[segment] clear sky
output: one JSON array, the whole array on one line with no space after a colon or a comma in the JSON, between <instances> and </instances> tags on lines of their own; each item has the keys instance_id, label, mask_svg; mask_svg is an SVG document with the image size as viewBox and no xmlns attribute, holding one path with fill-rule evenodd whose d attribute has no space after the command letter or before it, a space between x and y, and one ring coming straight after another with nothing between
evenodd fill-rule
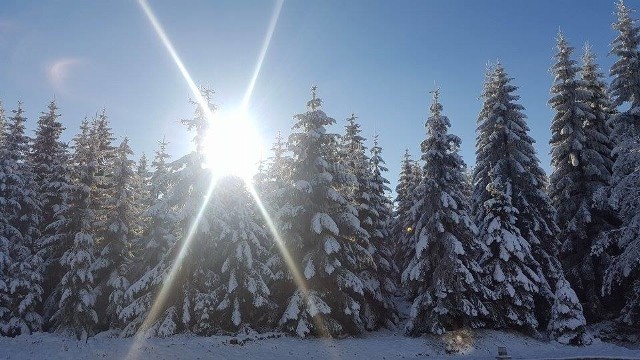
<instances>
[{"instance_id":1,"label":"clear sky","mask_svg":"<svg viewBox=\"0 0 640 360\"><path fill-rule=\"evenodd\" d=\"M406 147L414 157L419 156L419 145L425 136L424 124L434 83L440 88L444 112L452 121L452 132L463 138L462 155L469 165L474 163L475 124L481 104L479 97L486 65L499 59L515 79L543 167L549 171L549 127L552 115L547 102L552 79L549 69L553 61L555 37L560 27L576 50L575 58L579 61L585 40L590 42L606 75L614 58L607 56L609 45L616 35L610 24L614 21L615 0L500 1L434 0L378 1L352 0L285 0L249 106L267 150L278 130L287 136L293 123L292 115L305 111L310 86L317 83L326 113L337 120L340 132L350 112L358 114L366 137L379 133L393 187L397 179L401 155ZM6 110L12 110L18 100L23 100L31 129L52 98L57 99L68 140L77 132L80 121L105 107L117 137L129 136L137 157L143 152L151 154L158 140L166 135L174 158L188 152L190 137L177 121L193 115L193 107L188 103L189 89L137 2L133 0L90 1L66 0L1 0L0 19L0 95ZM241 102L256 64L276 1L148 0L195 82L216 89L215 102L222 108L233 108ZM640 10L640 1L626 1L629 7Z\"/></svg>"}]
</instances>

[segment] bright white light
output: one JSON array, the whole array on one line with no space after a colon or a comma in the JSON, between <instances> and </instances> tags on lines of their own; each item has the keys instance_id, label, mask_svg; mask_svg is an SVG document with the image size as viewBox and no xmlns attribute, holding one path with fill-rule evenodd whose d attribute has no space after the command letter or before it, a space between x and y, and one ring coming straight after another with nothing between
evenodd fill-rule
<instances>
[{"instance_id":1,"label":"bright white light","mask_svg":"<svg viewBox=\"0 0 640 360\"><path fill-rule=\"evenodd\" d=\"M214 114L205 141L206 165L217 177L225 175L235 175L249 181L255 175L262 153L262 142L251 117L245 108L240 108L229 111L221 111Z\"/></svg>"}]
</instances>

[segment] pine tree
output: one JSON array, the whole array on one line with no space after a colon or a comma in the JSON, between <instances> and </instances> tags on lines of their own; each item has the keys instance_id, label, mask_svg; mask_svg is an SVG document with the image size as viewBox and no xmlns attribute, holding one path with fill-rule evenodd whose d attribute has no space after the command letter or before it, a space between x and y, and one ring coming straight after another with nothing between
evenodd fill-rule
<instances>
[{"instance_id":1,"label":"pine tree","mask_svg":"<svg viewBox=\"0 0 640 360\"><path fill-rule=\"evenodd\" d=\"M29 149L29 139L24 133L26 120L20 101L7 125L2 147L0 149L0 216L4 219L0 228L0 242L6 242L6 254L3 284L4 292L0 297L6 304L0 303L0 312L4 313L4 318L0 320L0 333L11 336L42 330L43 319L39 312L42 299L42 259L38 253L40 236L41 206L35 192L34 176L29 165L26 161Z\"/></svg>"},{"instance_id":2,"label":"pine tree","mask_svg":"<svg viewBox=\"0 0 640 360\"><path fill-rule=\"evenodd\" d=\"M78 161L74 169L74 176L75 180L68 200L69 206L62 207L55 215L56 220L51 226L59 240L66 250L60 260L64 274L54 294L57 309L51 318L53 329L57 331L69 331L74 333L78 339L85 339L95 333L99 318L95 309L96 295L93 265L95 261L96 251L93 229L94 213L92 203L92 189L95 185L96 148L92 146L88 123L84 121L81 127L81 132L74 140L75 153L74 158Z\"/></svg>"},{"instance_id":3,"label":"pine tree","mask_svg":"<svg viewBox=\"0 0 640 360\"><path fill-rule=\"evenodd\" d=\"M168 144L164 139L160 142L152 164L154 170L152 174L149 187L152 204L144 211L143 216L146 220L142 233L141 244L141 250L137 253L134 263L135 267L132 273L132 283L125 293L125 304L119 315L121 321L125 326L120 336L132 336L141 327L151 308L164 281L168 267L168 252L174 245L176 241L174 230L177 220L176 215L169 205L168 198L170 191L170 176L168 160L169 156L166 150ZM158 335L165 335L162 331L166 329L157 327L154 329Z\"/></svg>"},{"instance_id":4,"label":"pine tree","mask_svg":"<svg viewBox=\"0 0 640 360\"><path fill-rule=\"evenodd\" d=\"M517 272L507 276L493 276L489 288L496 291L500 303L509 304L514 296L519 299L517 309L506 306L497 306L492 311L495 324L499 326L510 325L533 331L537 325L536 316L546 325L550 308L554 300L554 293L550 285L564 276L558 258L557 226L554 221L555 211L545 191L546 177L533 148L533 139L529 136L523 107L516 102L520 97L512 93L518 88L510 83L511 80L499 63L487 76L483 93L484 104L479 116L476 147L476 163L473 194L474 214L480 233L479 238L489 247L490 252L480 265L497 273L504 273L507 269L495 270L505 257L519 260L508 265L510 271ZM522 278L517 292L513 292L515 278ZM503 231L512 235L502 241L498 235ZM535 297L536 303L534 310L529 299ZM517 248L524 253L513 253Z\"/></svg>"},{"instance_id":5,"label":"pine tree","mask_svg":"<svg viewBox=\"0 0 640 360\"><path fill-rule=\"evenodd\" d=\"M625 304L618 319L620 323L635 326L640 322L640 267L637 260L640 255L640 187L640 158L638 154L640 150L640 51L638 47L640 43L640 29L636 25L636 20L631 18L631 11L621 0L618 5L618 19L613 25L614 29L618 30L619 34L612 44L611 52L618 58L609 72L613 78L610 89L613 105L617 107L625 103L631 104L629 109L614 116L609 120L613 128L612 136L615 146L612 154L616 157L612 171L610 204L617 212L622 223L620 227L609 232L606 237L594 245L593 251L597 255L607 250L614 255L605 273L603 281L603 292L610 295L619 288L624 292Z\"/></svg>"},{"instance_id":6,"label":"pine tree","mask_svg":"<svg viewBox=\"0 0 640 360\"><path fill-rule=\"evenodd\" d=\"M260 329L269 324L276 306L271 299L271 292L268 286L273 276L265 262L269 256L267 245L270 240L254 201L242 180L235 177L226 177L218 181L212 195L213 220L212 224L213 232L212 236L216 244L215 258L213 262L213 270L220 275L211 286L213 291L209 293L199 293L194 302L206 306L201 313L197 304L194 311L200 315L196 320L196 332L209 334L214 330L220 330L234 332L244 328Z\"/></svg>"},{"instance_id":7,"label":"pine tree","mask_svg":"<svg viewBox=\"0 0 640 360\"><path fill-rule=\"evenodd\" d=\"M43 112L38 121L38 125L29 158L35 177L36 192L42 205L42 222L40 228L42 238L39 246L41 255L44 260L44 298L49 299L56 285L63 276L60 260L65 250L51 225L55 220L55 214L68 204L68 197L71 190L71 175L69 167L69 156L67 146L60 138L64 128L59 120L58 108L55 101L50 101L47 112ZM45 304L45 318L47 318L57 309L57 305L47 300Z\"/></svg>"},{"instance_id":8,"label":"pine tree","mask_svg":"<svg viewBox=\"0 0 640 360\"><path fill-rule=\"evenodd\" d=\"M488 291L480 282L481 270L475 260L482 252L482 246L474 240L474 236L477 230L468 212L469 206L463 194L465 165L458 153L461 142L460 138L447 132L450 125L448 118L442 114L442 107L438 99L438 89L433 94L433 101L430 108L431 113L426 123L427 137L421 144L422 156L424 163L421 182L415 192L417 196L414 212L421 215L412 226L414 233L415 255L403 273L403 283L410 287L409 293L417 295L411 299L413 303L406 329L407 333L414 336L426 332L441 334L448 330L455 330L464 326L476 328L484 325L482 318L489 314L482 301L488 297Z\"/></svg>"},{"instance_id":9,"label":"pine tree","mask_svg":"<svg viewBox=\"0 0 640 360\"><path fill-rule=\"evenodd\" d=\"M403 270L407 267L409 262L414 256L415 245L412 243L413 235L413 229L411 226L414 219L411 212L414 202L414 192L416 185L418 176L414 174L415 168L409 154L408 150L405 150L401 164L400 174L398 183L396 187L395 209L393 219L391 223L391 235L395 244L394 249L394 258L398 268Z\"/></svg>"},{"instance_id":10,"label":"pine tree","mask_svg":"<svg viewBox=\"0 0 640 360\"><path fill-rule=\"evenodd\" d=\"M357 273L359 262L370 261L370 254L361 244L368 240L367 233L360 226L357 216L357 212L335 188L345 186L338 181L345 178L343 167L336 163L330 163L327 159L333 159L337 151L336 135L326 131L326 127L335 123L334 119L330 118L320 109L322 102L316 95L316 87L312 87L312 98L307 104L307 112L295 116L296 122L289 140L289 148L293 155L292 164L292 185L287 193L288 199L278 213L278 217L285 244L293 260L292 278L305 284L291 282L286 293L290 294L284 313L279 322L283 329L303 337L309 334L327 336L362 333L364 326L360 313L364 301L363 284Z\"/></svg>"},{"instance_id":11,"label":"pine tree","mask_svg":"<svg viewBox=\"0 0 640 360\"><path fill-rule=\"evenodd\" d=\"M575 345L589 345L593 340L586 330L586 321L583 315L583 310L576 294L571 287L567 280L559 280L556 286L555 300L551 312L551 319L548 326L548 330L551 336L561 343Z\"/></svg>"}]
</instances>

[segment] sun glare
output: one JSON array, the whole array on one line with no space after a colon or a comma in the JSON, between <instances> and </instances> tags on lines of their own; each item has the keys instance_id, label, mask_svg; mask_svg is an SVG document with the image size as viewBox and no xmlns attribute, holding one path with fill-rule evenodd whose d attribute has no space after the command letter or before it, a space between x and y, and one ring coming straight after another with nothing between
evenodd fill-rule
<instances>
[{"instance_id":1,"label":"sun glare","mask_svg":"<svg viewBox=\"0 0 640 360\"><path fill-rule=\"evenodd\" d=\"M205 142L206 166L212 170L216 176L233 175L249 180L255 175L262 153L262 142L254 123L254 119L245 108L238 108L230 111L222 111L214 113Z\"/></svg>"}]
</instances>

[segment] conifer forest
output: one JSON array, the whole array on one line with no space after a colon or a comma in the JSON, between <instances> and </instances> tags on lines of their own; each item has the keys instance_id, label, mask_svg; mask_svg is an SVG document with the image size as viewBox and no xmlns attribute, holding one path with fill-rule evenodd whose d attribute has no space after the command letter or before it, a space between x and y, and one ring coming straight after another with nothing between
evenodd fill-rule
<instances>
[{"instance_id":1,"label":"conifer forest","mask_svg":"<svg viewBox=\"0 0 640 360\"><path fill-rule=\"evenodd\" d=\"M10 338L42 332L59 334L85 341L106 331L118 337L164 338L188 334L199 336L276 333L286 337L340 339L396 328L409 337L491 329L577 346L588 346L596 339L637 339L640 332L640 28L631 8L621 1L611 6L617 36L611 40L610 55L615 61L610 69L602 69L591 47L578 48L559 30L555 43L548 104L554 115L548 120L551 172L545 171L537 155L518 87L526 85L509 75L509 64L495 61L485 71L476 122L475 161L471 167L460 157L461 138L452 133L447 108L461 105L440 101L447 88L433 88L422 126L413 130L424 134L419 155L406 152L401 159L388 159L378 135L366 140L358 115L328 114L323 110L323 85L311 86L307 101L273 142L271 151L251 178L223 174L207 164L209 117L217 112L216 93L206 86L192 99L193 113L180 120L192 138L192 152L170 155L171 134L159 140L153 156L134 154L129 140L112 127L108 108L83 121L79 129L68 129L55 99L48 104L2 103L0 110L0 335ZM401 171L392 191L385 162L400 161ZM44 109L36 120L26 118L25 107ZM62 141L63 130L75 134L71 142ZM334 134L336 116L342 132Z\"/></svg>"}]
</instances>

